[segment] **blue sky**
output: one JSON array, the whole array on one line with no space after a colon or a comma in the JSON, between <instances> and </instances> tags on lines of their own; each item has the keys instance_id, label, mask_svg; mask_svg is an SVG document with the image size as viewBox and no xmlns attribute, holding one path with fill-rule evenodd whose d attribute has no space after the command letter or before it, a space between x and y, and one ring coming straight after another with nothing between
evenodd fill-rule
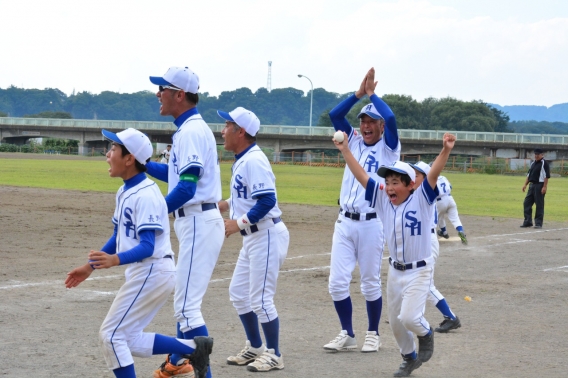
<instances>
[{"instance_id":1,"label":"blue sky","mask_svg":"<svg viewBox=\"0 0 568 378\"><path fill-rule=\"evenodd\" d=\"M3 19L0 25L3 52L0 61L0 88L12 85L27 88L56 87L69 94L74 90L96 93L106 90L129 92L154 89L147 76L164 74L169 66L190 66L200 77L202 91L217 95L222 91L245 87L255 90L267 84L267 61L272 60L272 88L293 87L308 91L311 85L297 74L303 74L311 79L315 87L341 93L355 91L368 68L375 67L378 81L377 93L411 94L416 99L449 96L464 100L478 99L502 105L551 105L568 101L568 1L550 0L431 0L347 1L193 0L121 0L88 2L65 0L0 0Z\"/></svg>"}]
</instances>

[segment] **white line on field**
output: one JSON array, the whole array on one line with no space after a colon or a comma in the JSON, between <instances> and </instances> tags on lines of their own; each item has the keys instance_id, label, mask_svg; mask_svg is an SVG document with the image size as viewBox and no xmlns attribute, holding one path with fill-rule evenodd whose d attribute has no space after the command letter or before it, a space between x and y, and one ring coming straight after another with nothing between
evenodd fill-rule
<instances>
[{"instance_id":1,"label":"white line on field","mask_svg":"<svg viewBox=\"0 0 568 378\"><path fill-rule=\"evenodd\" d=\"M543 271L553 271L558 270L558 271L562 270L566 268L568 268L568 264L567 266L564 266L553 268L544 269Z\"/></svg>"},{"instance_id":2,"label":"white line on field","mask_svg":"<svg viewBox=\"0 0 568 378\"><path fill-rule=\"evenodd\" d=\"M483 246L484 247L492 247L502 245L512 244L528 242L532 242L535 240L515 240L517 241L506 242L494 244L491 244Z\"/></svg>"},{"instance_id":3,"label":"white line on field","mask_svg":"<svg viewBox=\"0 0 568 378\"><path fill-rule=\"evenodd\" d=\"M327 253L315 254L307 255L295 256L291 257L287 257L286 260L292 260L296 259L307 258L317 256L327 256L331 255L331 251ZM235 263L222 263L220 264L215 265L217 266L233 266L237 264Z\"/></svg>"},{"instance_id":4,"label":"white line on field","mask_svg":"<svg viewBox=\"0 0 568 378\"><path fill-rule=\"evenodd\" d=\"M511 236L524 235L532 234L541 233L551 232L568 230L568 228L561 228L557 229L543 230L542 229L535 231L522 232L509 234L505 234L489 235L485 236L475 237L475 239L479 239L497 237Z\"/></svg>"}]
</instances>

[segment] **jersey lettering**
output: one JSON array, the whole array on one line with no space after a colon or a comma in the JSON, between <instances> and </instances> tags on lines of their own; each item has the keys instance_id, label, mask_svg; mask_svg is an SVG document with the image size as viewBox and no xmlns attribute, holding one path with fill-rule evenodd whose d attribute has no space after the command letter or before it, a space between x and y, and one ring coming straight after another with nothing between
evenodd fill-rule
<instances>
[{"instance_id":1,"label":"jersey lettering","mask_svg":"<svg viewBox=\"0 0 568 378\"><path fill-rule=\"evenodd\" d=\"M247 187L243 185L243 184L240 180L244 178L240 175L238 173L235 177L235 182L238 184L233 186L233 187L236 191L238 196L238 198L242 198L247 199Z\"/></svg>"},{"instance_id":2,"label":"jersey lettering","mask_svg":"<svg viewBox=\"0 0 568 378\"><path fill-rule=\"evenodd\" d=\"M369 154L365 162L365 166L367 166L367 172L369 172L373 173L377 171L379 167L379 163L372 154L376 153L373 151Z\"/></svg>"},{"instance_id":3,"label":"jersey lettering","mask_svg":"<svg viewBox=\"0 0 568 378\"><path fill-rule=\"evenodd\" d=\"M442 183L441 185L444 193L446 193L446 183Z\"/></svg>"},{"instance_id":4,"label":"jersey lettering","mask_svg":"<svg viewBox=\"0 0 568 378\"><path fill-rule=\"evenodd\" d=\"M416 215L417 211L408 211L405 215L405 219L406 219L412 222L413 223L405 223L405 227L407 227L411 229L411 236L415 236L415 230L417 230L416 236L417 235L421 235L421 222L417 220L418 219L414 217L411 215Z\"/></svg>"},{"instance_id":5,"label":"jersey lettering","mask_svg":"<svg viewBox=\"0 0 568 378\"><path fill-rule=\"evenodd\" d=\"M130 231L134 232L133 233L132 237L133 239L137 239L135 230L135 226L132 220L131 214L134 213L132 209L127 207L124 211L124 217L128 220L122 224L126 227L125 231L126 237L131 237L130 235Z\"/></svg>"},{"instance_id":6,"label":"jersey lettering","mask_svg":"<svg viewBox=\"0 0 568 378\"><path fill-rule=\"evenodd\" d=\"M370 104L366 106L366 111L370 111L372 109L372 105Z\"/></svg>"}]
</instances>

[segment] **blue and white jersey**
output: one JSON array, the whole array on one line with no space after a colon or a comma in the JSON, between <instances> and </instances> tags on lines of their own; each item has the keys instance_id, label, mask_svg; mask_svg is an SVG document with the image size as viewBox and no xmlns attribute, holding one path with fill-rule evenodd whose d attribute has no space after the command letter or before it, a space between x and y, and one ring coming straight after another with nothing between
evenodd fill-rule
<instances>
[{"instance_id":1,"label":"blue and white jersey","mask_svg":"<svg viewBox=\"0 0 568 378\"><path fill-rule=\"evenodd\" d=\"M275 177L272 171L271 166L266 156L258 146L254 145L239 158L234 164L232 168L232 175L230 185L230 197L228 201L230 205L230 219L236 219L249 212L253 206L257 203L257 196L265 194L272 194L276 197ZM274 206L261 220L279 217L282 213L278 206L278 201Z\"/></svg>"},{"instance_id":2,"label":"blue and white jersey","mask_svg":"<svg viewBox=\"0 0 568 378\"><path fill-rule=\"evenodd\" d=\"M112 221L117 227L116 248L117 253L124 252L137 246L140 242L138 235L140 231L147 230L155 230L155 244L152 258L162 258L167 255L174 255L170 243L170 225L165 200L157 184L151 180L145 177L140 183L125 191L124 185L119 188L116 197L116 206Z\"/></svg>"},{"instance_id":3,"label":"blue and white jersey","mask_svg":"<svg viewBox=\"0 0 568 378\"><path fill-rule=\"evenodd\" d=\"M184 205L207 203L217 203L221 198L221 183L219 163L215 138L211 130L199 114L194 114L183 123L172 137L173 141L168 164L168 194L179 184L179 176L191 168L199 168L199 178L195 195L187 202Z\"/></svg>"},{"instance_id":4,"label":"blue and white jersey","mask_svg":"<svg viewBox=\"0 0 568 378\"><path fill-rule=\"evenodd\" d=\"M389 249L390 257L400 263L409 263L426 259L431 256L431 230L434 223L436 214L434 210L438 188L432 189L427 180L400 205L393 205L385 191L384 186L371 179L367 185L365 197L376 211L383 224L384 235Z\"/></svg>"},{"instance_id":5,"label":"blue and white jersey","mask_svg":"<svg viewBox=\"0 0 568 378\"><path fill-rule=\"evenodd\" d=\"M452 187L449 181L446 177L442 176L439 176L437 181L437 185L439 193L438 199L439 198L441 198L446 195L450 195L451 193Z\"/></svg>"},{"instance_id":6,"label":"blue and white jersey","mask_svg":"<svg viewBox=\"0 0 568 378\"><path fill-rule=\"evenodd\" d=\"M358 162L375 182L384 184L384 179L378 176L376 172L380 166L385 165L389 166L399 159L401 147L399 141L397 148L393 150L387 146L383 137L375 145L369 146L365 144L361 135L356 133L352 127L349 136L349 148ZM365 200L365 190L356 179L347 166L345 166L340 195L340 206L345 211L360 213L371 213L375 211L369 206L369 202Z\"/></svg>"}]
</instances>

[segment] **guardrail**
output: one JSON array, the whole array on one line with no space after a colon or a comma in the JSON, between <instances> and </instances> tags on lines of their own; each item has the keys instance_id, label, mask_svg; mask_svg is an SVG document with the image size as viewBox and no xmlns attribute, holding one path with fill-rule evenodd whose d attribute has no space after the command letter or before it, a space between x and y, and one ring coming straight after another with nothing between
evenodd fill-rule
<instances>
[{"instance_id":1,"label":"guardrail","mask_svg":"<svg viewBox=\"0 0 568 378\"><path fill-rule=\"evenodd\" d=\"M108 120L57 119L1 117L0 125L19 126L64 127L76 127L100 129L105 128L118 129L133 128L141 130L168 130L175 131L177 127L171 122L122 121ZM568 145L568 135L542 134L493 133L488 132L451 131L460 140L486 142L496 142L526 144L561 144ZM260 127L260 134L308 136L327 136L332 137L335 129L328 127L289 126L283 125L265 125ZM436 140L441 140L446 131L432 130L419 130L399 129L398 132L401 139ZM224 123L208 123L213 132L219 132L225 127Z\"/></svg>"}]
</instances>

